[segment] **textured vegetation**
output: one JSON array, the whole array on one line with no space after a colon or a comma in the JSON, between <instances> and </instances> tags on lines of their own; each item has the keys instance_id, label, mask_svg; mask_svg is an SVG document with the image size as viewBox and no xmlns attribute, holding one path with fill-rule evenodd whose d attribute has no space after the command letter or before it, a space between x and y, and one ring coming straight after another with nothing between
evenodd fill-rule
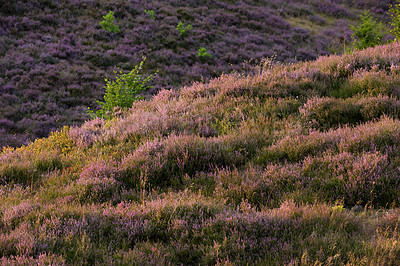
<instances>
[{"instance_id":1,"label":"textured vegetation","mask_svg":"<svg viewBox=\"0 0 400 266\"><path fill-rule=\"evenodd\" d=\"M102 101L105 90L103 78L114 79L119 67L126 75L147 56L143 69L146 75L158 72L153 81L153 88L146 93L151 94L163 88L175 88L236 71L241 71L242 62L253 60L252 62L274 56L279 61L314 60L320 55L342 53L352 42L349 24L358 26L360 22L359 16L364 8L370 10L374 18L387 24L390 17L387 13L390 4L395 4L395 0L337 0L285 1L279 0L257 1L253 0L179 1L175 0L159 1L137 1L51 0L16 1L0 0L0 147L9 145L15 147L28 143L38 137L48 136L50 131L69 126L81 124L88 119L87 106L96 112L100 107L95 101ZM206 53L197 54L200 48L204 46L211 57ZM391 36L386 36L384 42ZM182 26L177 28L180 21Z\"/></svg>"},{"instance_id":2,"label":"textured vegetation","mask_svg":"<svg viewBox=\"0 0 400 266\"><path fill-rule=\"evenodd\" d=\"M115 24L114 12L110 11L109 12L109 13L102 18L105 19L98 24L104 29L110 32L119 33L120 33L120 31L119 26Z\"/></svg>"},{"instance_id":3,"label":"textured vegetation","mask_svg":"<svg viewBox=\"0 0 400 266\"><path fill-rule=\"evenodd\" d=\"M102 108L94 113L89 107L88 112L93 116L97 116L101 118L109 118L116 114L119 109L128 109L132 107L133 102L143 99L139 94L149 88L148 84L153 77L152 75L148 76L143 76L141 73L145 59L145 57L142 62L137 66L136 66L127 74L123 74L121 70L115 80L106 79L106 92L104 96L104 102L98 100L98 103Z\"/></svg>"},{"instance_id":4,"label":"textured vegetation","mask_svg":"<svg viewBox=\"0 0 400 266\"><path fill-rule=\"evenodd\" d=\"M354 41L354 45L356 49L363 49L377 45L382 44L382 38L384 35L383 27L384 28L383 24L378 22L374 20L371 14L368 10L365 10L361 16L362 23L358 28L353 25L349 25L353 32L352 37Z\"/></svg>"},{"instance_id":5,"label":"textured vegetation","mask_svg":"<svg viewBox=\"0 0 400 266\"><path fill-rule=\"evenodd\" d=\"M98 118L88 121L81 126L68 127L20 148L4 148L0 155L0 258L1 264L86 264L161 265L170 264L213 265L217 264L234 265L257 264L272 265L397 265L400 261L399 229L400 213L400 44L395 43L342 55L321 57L315 61L290 64L272 64L267 60L244 74L223 75L206 83L198 83L175 90L162 90L149 101L135 102L132 108L109 120Z\"/></svg>"}]
</instances>

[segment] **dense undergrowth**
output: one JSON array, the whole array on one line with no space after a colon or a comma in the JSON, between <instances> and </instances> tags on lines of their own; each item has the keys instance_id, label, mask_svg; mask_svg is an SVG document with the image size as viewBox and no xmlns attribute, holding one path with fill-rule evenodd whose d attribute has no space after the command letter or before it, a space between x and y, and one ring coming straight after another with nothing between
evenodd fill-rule
<instances>
[{"instance_id":1,"label":"dense undergrowth","mask_svg":"<svg viewBox=\"0 0 400 266\"><path fill-rule=\"evenodd\" d=\"M162 1L127 1L115 0L105 1L83 0L51 1L47 0L19 1L0 0L0 147L9 145L15 147L28 143L38 137L47 137L50 131L73 125L82 124L88 117L85 109L97 110L96 100L101 100L105 91L103 77L113 78L113 71L120 67L126 74L146 56L148 60L143 67L147 74L158 72L154 80L153 92L163 88L174 88L240 70L242 62L275 56L278 61L314 60L320 55L340 53L350 46L352 32L348 25L360 23L359 16L364 8L370 10L377 19L388 22L387 8L396 1L391 0L289 1L276 0L262 1L178 1L174 0ZM108 31L99 24L110 10L114 12L116 31ZM192 29L186 31L190 24Z\"/></svg>"},{"instance_id":2,"label":"dense undergrowth","mask_svg":"<svg viewBox=\"0 0 400 266\"><path fill-rule=\"evenodd\" d=\"M124 265L205 264L243 265L248 264L275 265L397 265L400 261L399 231L400 175L400 43L395 43L339 56L320 57L317 61L275 65L263 64L250 75L233 74L174 90L162 90L149 101L136 102L132 109L110 120L94 119L79 127L68 127L20 148L4 148L0 156L0 258L1 264L120 264ZM365 211L355 212L349 209L358 203Z\"/></svg>"}]
</instances>

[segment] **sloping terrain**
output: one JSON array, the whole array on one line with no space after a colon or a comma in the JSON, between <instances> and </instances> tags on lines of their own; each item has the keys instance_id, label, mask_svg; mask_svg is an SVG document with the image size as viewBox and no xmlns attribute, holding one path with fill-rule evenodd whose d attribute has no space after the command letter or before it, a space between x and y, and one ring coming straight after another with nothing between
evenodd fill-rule
<instances>
[{"instance_id":1,"label":"sloping terrain","mask_svg":"<svg viewBox=\"0 0 400 266\"><path fill-rule=\"evenodd\" d=\"M24 263L158 265L171 264L212 265L216 264L309 265L397 265L400 261L399 226L400 179L400 43L394 43L340 56L321 57L315 61L276 65L266 62L253 70L251 75L223 75L206 83L198 83L176 90L162 90L150 100L135 103L131 110L111 120L94 119L79 127L68 127L20 148L4 148L0 156L0 260L2 264Z\"/></svg>"},{"instance_id":2,"label":"sloping terrain","mask_svg":"<svg viewBox=\"0 0 400 266\"><path fill-rule=\"evenodd\" d=\"M0 0L0 146L19 146L39 137L46 137L51 130L59 129L64 125L74 125L83 123L89 117L86 112L87 108L97 109L96 100L100 100L104 92L103 77L113 77L117 67L128 72L146 56L145 72L157 73L151 93L163 88L175 88L242 69L241 64L246 61L258 61L267 57L275 57L276 61L290 61L315 59L319 55L342 52L351 43L349 24L358 24L362 9L371 10L378 19L387 22L388 16L385 12L394 0L376 1L322 1L318 0L308 1L175 1L95 1L91 0L75 1L51 1L47 0L17 1ZM111 33L101 28L99 23L109 11L115 11L115 23L121 28L121 33ZM176 28L180 20L186 26L193 26L185 36L181 36ZM203 46L212 57L199 57L197 52ZM145 11L154 11L154 17Z\"/></svg>"}]
</instances>

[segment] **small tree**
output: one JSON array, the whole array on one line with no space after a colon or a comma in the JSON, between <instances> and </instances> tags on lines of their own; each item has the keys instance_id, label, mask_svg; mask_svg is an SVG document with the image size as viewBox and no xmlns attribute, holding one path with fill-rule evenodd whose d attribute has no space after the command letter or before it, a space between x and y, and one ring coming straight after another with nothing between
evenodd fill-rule
<instances>
[{"instance_id":1,"label":"small tree","mask_svg":"<svg viewBox=\"0 0 400 266\"><path fill-rule=\"evenodd\" d=\"M209 53L205 47L200 47L197 53L197 56L201 59L199 60L205 61L211 58L211 54Z\"/></svg>"},{"instance_id":2,"label":"small tree","mask_svg":"<svg viewBox=\"0 0 400 266\"><path fill-rule=\"evenodd\" d=\"M115 80L105 79L106 83L106 92L104 96L104 102L98 100L97 102L101 107L101 109L95 112L88 108L89 114L93 117L99 117L108 118L112 117L117 109L121 108L125 110L132 107L133 102L143 99L143 97L138 95L138 94L151 87L146 84L152 80L153 75L146 76L142 76L141 74L144 62L146 58L144 58L139 65L135 66L128 74L124 74L120 71Z\"/></svg>"},{"instance_id":3,"label":"small tree","mask_svg":"<svg viewBox=\"0 0 400 266\"><path fill-rule=\"evenodd\" d=\"M372 47L379 44L382 44L382 38L384 34L383 29L384 28L382 24L374 20L371 14L368 10L364 10L363 14L359 16L361 17L362 23L359 27L355 27L354 25L350 25L350 27L353 32L352 39L353 39L353 43L356 49L364 49L368 47Z\"/></svg>"},{"instance_id":4,"label":"small tree","mask_svg":"<svg viewBox=\"0 0 400 266\"><path fill-rule=\"evenodd\" d=\"M396 40L395 38L396 42L399 38L400 40L400 1L398 0L397 1L398 3L393 6L391 5L389 10L391 17L392 21L390 23L393 28L389 31L395 36Z\"/></svg>"},{"instance_id":5,"label":"small tree","mask_svg":"<svg viewBox=\"0 0 400 266\"><path fill-rule=\"evenodd\" d=\"M114 12L110 11L109 11L109 13L103 17L104 20L100 22L99 23L102 28L110 32L119 33L120 31L119 26L114 23L115 18L114 17Z\"/></svg>"},{"instance_id":6,"label":"small tree","mask_svg":"<svg viewBox=\"0 0 400 266\"><path fill-rule=\"evenodd\" d=\"M177 26L176 28L181 36L181 37L185 38L187 36L188 32L188 31L192 29L192 25L190 24L189 24L185 27L182 21L180 21Z\"/></svg>"},{"instance_id":7,"label":"small tree","mask_svg":"<svg viewBox=\"0 0 400 266\"><path fill-rule=\"evenodd\" d=\"M145 14L149 15L151 19L155 19L156 18L155 15L155 11L153 10L144 10Z\"/></svg>"}]
</instances>

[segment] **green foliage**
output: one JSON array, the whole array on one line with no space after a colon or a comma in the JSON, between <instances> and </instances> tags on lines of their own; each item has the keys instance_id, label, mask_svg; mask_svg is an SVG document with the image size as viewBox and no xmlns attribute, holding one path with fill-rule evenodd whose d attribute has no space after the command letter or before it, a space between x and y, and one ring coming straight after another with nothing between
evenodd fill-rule
<instances>
[{"instance_id":1,"label":"green foliage","mask_svg":"<svg viewBox=\"0 0 400 266\"><path fill-rule=\"evenodd\" d=\"M353 25L349 25L352 31L354 32L352 36L355 48L360 50L363 49L381 44L382 44L382 38L384 34L383 27L382 23L378 22L374 20L369 10L364 10L363 14L359 16L361 17L362 23L359 27Z\"/></svg>"},{"instance_id":2,"label":"green foliage","mask_svg":"<svg viewBox=\"0 0 400 266\"><path fill-rule=\"evenodd\" d=\"M200 59L205 61L206 60L211 58L211 54L207 51L205 47L201 47L200 49L199 47L199 51L198 49L197 55Z\"/></svg>"},{"instance_id":3,"label":"green foliage","mask_svg":"<svg viewBox=\"0 0 400 266\"><path fill-rule=\"evenodd\" d=\"M99 23L102 28L110 32L119 33L120 31L119 26L114 23L115 18L114 17L114 12L110 11L109 12L107 15L103 16L104 20L100 22Z\"/></svg>"},{"instance_id":4,"label":"green foliage","mask_svg":"<svg viewBox=\"0 0 400 266\"><path fill-rule=\"evenodd\" d=\"M192 29L192 25L190 24L189 24L185 27L182 21L180 21L177 26L176 28L181 36L182 37L186 37L188 33L188 31Z\"/></svg>"},{"instance_id":5,"label":"green foliage","mask_svg":"<svg viewBox=\"0 0 400 266\"><path fill-rule=\"evenodd\" d=\"M145 85L152 80L153 76L154 75L144 76L141 74L144 62L146 58L144 58L139 65L135 66L128 74L124 74L120 71L115 80L105 79L106 83L106 92L104 96L104 102L98 101L97 102L101 107L101 109L94 113L91 109L87 110L92 117L102 117L107 118L113 115L119 108L126 109L132 107L133 102L134 102L144 98L138 95L138 94L144 91L151 86Z\"/></svg>"},{"instance_id":6,"label":"green foliage","mask_svg":"<svg viewBox=\"0 0 400 266\"><path fill-rule=\"evenodd\" d=\"M155 14L154 10L145 10L145 12L144 10L145 14L149 15L151 19L155 19Z\"/></svg>"},{"instance_id":7,"label":"green foliage","mask_svg":"<svg viewBox=\"0 0 400 266\"><path fill-rule=\"evenodd\" d=\"M342 99L330 98L315 98L307 101L307 102L300 110L302 117L304 125L307 127L315 128L325 130L329 130L330 128L334 128L340 125L350 124L354 124L362 120L363 118L360 111L361 107L359 105L355 104L350 101L346 101Z\"/></svg>"},{"instance_id":8,"label":"green foliage","mask_svg":"<svg viewBox=\"0 0 400 266\"><path fill-rule=\"evenodd\" d=\"M396 40L400 38L400 1L398 0L397 1L398 3L393 6L394 5L391 5L389 11L391 16L391 20L392 20L390 23L393 28L389 31L396 37Z\"/></svg>"},{"instance_id":9,"label":"green foliage","mask_svg":"<svg viewBox=\"0 0 400 266\"><path fill-rule=\"evenodd\" d=\"M315 62L300 62L284 66L278 64L247 75L224 75L207 83L198 83L175 90L163 90L150 101L137 102L122 119L106 120L98 118L86 122L82 127L65 127L62 131L18 149L4 148L0 152L0 265L110 264L123 265L207 265L211 264L242 265L284 265L288 263L310 265L398 265L400 260L399 226L400 222L400 137L399 67L400 42L343 55L326 57ZM354 97L346 99L328 97L333 84L347 84L361 84ZM122 73L109 89L127 88ZM359 214L350 209L356 204L362 205L365 211ZM381 95L373 96L377 87Z\"/></svg>"}]
</instances>

